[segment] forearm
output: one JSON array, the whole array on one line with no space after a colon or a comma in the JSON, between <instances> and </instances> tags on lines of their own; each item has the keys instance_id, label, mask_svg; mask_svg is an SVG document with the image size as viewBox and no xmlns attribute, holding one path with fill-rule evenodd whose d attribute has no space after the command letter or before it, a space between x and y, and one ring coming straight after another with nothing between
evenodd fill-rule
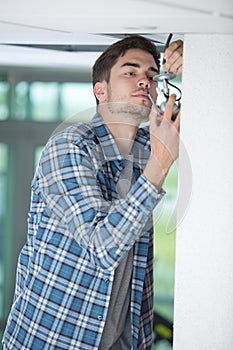
<instances>
[{"instance_id":1,"label":"forearm","mask_svg":"<svg viewBox=\"0 0 233 350\"><path fill-rule=\"evenodd\" d=\"M67 233L76 240L79 245L88 252L93 263L104 269L115 269L123 257L141 235L145 234L145 225L152 216L152 212L164 194L163 192L159 193L149 181L144 176L140 176L124 199L115 200L111 202L106 202L101 196L89 198L83 196L83 201L79 195L80 201L73 206L74 198L65 194L57 196L54 192L44 197L47 206L49 206L52 214L57 219L62 220L62 225L67 226ZM83 204L86 203L85 210ZM84 187L83 192L86 192Z\"/></svg>"},{"instance_id":2,"label":"forearm","mask_svg":"<svg viewBox=\"0 0 233 350\"><path fill-rule=\"evenodd\" d=\"M167 168L162 168L155 157L156 156L151 155L143 172L143 174L158 191L159 192L160 192L164 181L169 170L170 166L165 167Z\"/></svg>"}]
</instances>

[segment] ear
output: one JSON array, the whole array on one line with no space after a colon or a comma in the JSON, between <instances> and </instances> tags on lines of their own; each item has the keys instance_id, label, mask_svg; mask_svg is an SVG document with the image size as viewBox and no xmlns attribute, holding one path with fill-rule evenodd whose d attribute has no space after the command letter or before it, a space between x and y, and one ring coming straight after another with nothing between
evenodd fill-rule
<instances>
[{"instance_id":1,"label":"ear","mask_svg":"<svg viewBox=\"0 0 233 350\"><path fill-rule=\"evenodd\" d=\"M94 93L99 102L99 103L106 102L107 98L107 85L106 81L101 81L103 82L97 82L94 86Z\"/></svg>"}]
</instances>

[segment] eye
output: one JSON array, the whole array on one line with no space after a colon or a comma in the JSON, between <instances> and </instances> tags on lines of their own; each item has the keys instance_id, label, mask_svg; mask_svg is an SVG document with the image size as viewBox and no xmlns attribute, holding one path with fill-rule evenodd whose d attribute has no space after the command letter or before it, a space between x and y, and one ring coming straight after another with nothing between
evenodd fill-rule
<instances>
[{"instance_id":1,"label":"eye","mask_svg":"<svg viewBox=\"0 0 233 350\"><path fill-rule=\"evenodd\" d=\"M127 71L129 72L125 72L124 75L131 77L135 75L135 73L131 71Z\"/></svg>"},{"instance_id":2,"label":"eye","mask_svg":"<svg viewBox=\"0 0 233 350\"><path fill-rule=\"evenodd\" d=\"M151 82L153 82L153 76L147 76L147 79Z\"/></svg>"},{"instance_id":3,"label":"eye","mask_svg":"<svg viewBox=\"0 0 233 350\"><path fill-rule=\"evenodd\" d=\"M148 81L149 79L150 84L152 84L156 86L158 85L158 82L153 80L154 75L150 76L147 76Z\"/></svg>"},{"instance_id":4,"label":"eye","mask_svg":"<svg viewBox=\"0 0 233 350\"><path fill-rule=\"evenodd\" d=\"M152 83L158 84L157 83L157 81L152 79L157 75L151 74L153 75L147 75L147 79Z\"/></svg>"}]
</instances>

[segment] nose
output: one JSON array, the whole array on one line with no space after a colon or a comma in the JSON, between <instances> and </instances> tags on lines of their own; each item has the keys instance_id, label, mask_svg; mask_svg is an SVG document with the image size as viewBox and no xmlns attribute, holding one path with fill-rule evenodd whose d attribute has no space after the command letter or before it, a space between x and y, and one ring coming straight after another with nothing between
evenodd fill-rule
<instances>
[{"instance_id":1,"label":"nose","mask_svg":"<svg viewBox=\"0 0 233 350\"><path fill-rule=\"evenodd\" d=\"M144 89L146 88L150 88L150 82L149 78L145 75L143 75L138 81L138 85L139 87L143 87Z\"/></svg>"}]
</instances>

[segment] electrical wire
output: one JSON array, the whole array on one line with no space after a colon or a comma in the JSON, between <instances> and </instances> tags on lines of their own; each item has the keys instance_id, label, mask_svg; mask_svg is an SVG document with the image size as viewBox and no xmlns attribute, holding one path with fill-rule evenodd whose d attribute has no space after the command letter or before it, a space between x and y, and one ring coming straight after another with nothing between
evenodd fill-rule
<instances>
[{"instance_id":1,"label":"electrical wire","mask_svg":"<svg viewBox=\"0 0 233 350\"><path fill-rule=\"evenodd\" d=\"M171 39L173 35L174 34L170 33L167 39L165 46L164 53L165 51L168 47L170 43ZM162 64L164 65L166 61L164 57L163 60Z\"/></svg>"},{"instance_id":2,"label":"electrical wire","mask_svg":"<svg viewBox=\"0 0 233 350\"><path fill-rule=\"evenodd\" d=\"M182 96L182 93L180 89L176 86L171 83L166 79L165 79L167 84L178 90L180 94L180 97L176 99L176 101L180 101ZM168 47L172 38L173 34L171 32L168 36L165 46L164 53L165 51ZM166 60L164 57L163 60L162 64L164 65L166 61ZM165 95L166 99L167 98L169 97Z\"/></svg>"},{"instance_id":3,"label":"electrical wire","mask_svg":"<svg viewBox=\"0 0 233 350\"><path fill-rule=\"evenodd\" d=\"M171 81L167 81L167 84L178 90L180 94L180 97L176 99L176 101L180 101L182 96L182 92L180 88L179 88L175 85L171 83L169 82Z\"/></svg>"}]
</instances>

